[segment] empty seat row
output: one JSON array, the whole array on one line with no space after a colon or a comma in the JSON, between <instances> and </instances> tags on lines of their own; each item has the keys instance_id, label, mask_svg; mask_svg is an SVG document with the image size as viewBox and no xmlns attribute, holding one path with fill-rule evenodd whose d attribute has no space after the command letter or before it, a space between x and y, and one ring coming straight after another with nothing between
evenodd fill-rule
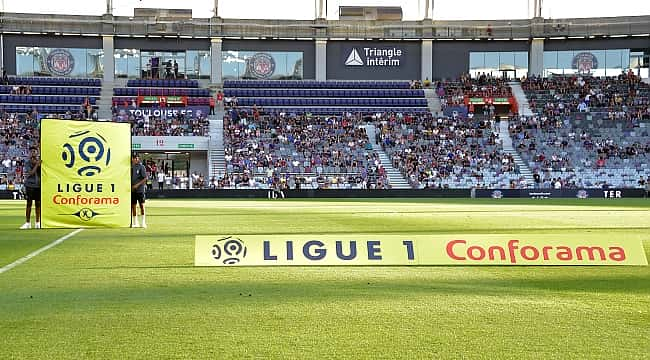
<instances>
[{"instance_id":1,"label":"empty seat row","mask_svg":"<svg viewBox=\"0 0 650 360\"><path fill-rule=\"evenodd\" d=\"M424 97L424 90L398 89L372 89L368 90L314 89L235 89L227 88L223 91L225 96L245 97L259 96L257 97Z\"/></svg>"},{"instance_id":2,"label":"empty seat row","mask_svg":"<svg viewBox=\"0 0 650 360\"><path fill-rule=\"evenodd\" d=\"M267 107L262 110L266 113L281 113L279 112L298 114L303 114L308 113L320 115L336 115L344 113L361 113L365 114L388 113L400 113L407 114L424 113L428 112L428 108L404 107L347 107L343 108L339 107L338 108L326 107ZM252 112L252 108L239 108L240 111Z\"/></svg>"},{"instance_id":3,"label":"empty seat row","mask_svg":"<svg viewBox=\"0 0 650 360\"><path fill-rule=\"evenodd\" d=\"M199 85L197 80L191 80L179 79L175 80L157 79L131 79L133 80L128 80L127 85L129 87L171 87L194 88L198 88Z\"/></svg>"},{"instance_id":4,"label":"empty seat row","mask_svg":"<svg viewBox=\"0 0 650 360\"><path fill-rule=\"evenodd\" d=\"M197 106L201 105L204 106L208 106L210 101L210 97L187 97L187 105L193 106ZM135 97L113 97L112 100L113 103L119 106L123 106L126 101L130 106L134 100L135 101L138 99Z\"/></svg>"},{"instance_id":5,"label":"empty seat row","mask_svg":"<svg viewBox=\"0 0 650 360\"><path fill-rule=\"evenodd\" d=\"M31 95L0 95L0 103L12 103L55 104L81 104L85 101L86 97L80 96L53 96ZM91 104L95 104L97 98L93 97L88 97Z\"/></svg>"},{"instance_id":6,"label":"empty seat row","mask_svg":"<svg viewBox=\"0 0 650 360\"><path fill-rule=\"evenodd\" d=\"M18 76L14 77L9 77L9 84L26 85L51 85L74 86L101 86L101 80L97 78L76 78L54 77L23 77Z\"/></svg>"},{"instance_id":7,"label":"empty seat row","mask_svg":"<svg viewBox=\"0 0 650 360\"><path fill-rule=\"evenodd\" d=\"M74 87L70 86L45 87L33 86L31 90L32 90L32 94L47 95L95 95L99 96L100 94L101 88L89 87ZM12 92L14 86L0 86L0 93L4 94L8 94Z\"/></svg>"},{"instance_id":8,"label":"empty seat row","mask_svg":"<svg viewBox=\"0 0 650 360\"><path fill-rule=\"evenodd\" d=\"M304 80L224 80L224 88L308 88L339 89L409 89L411 84L407 81L326 81Z\"/></svg>"},{"instance_id":9,"label":"empty seat row","mask_svg":"<svg viewBox=\"0 0 650 360\"><path fill-rule=\"evenodd\" d=\"M264 106L302 106L306 105L327 106L344 106L348 105L357 106L427 106L427 100L423 98L336 98L332 99L328 98L238 98L238 105L247 106L253 105Z\"/></svg>"},{"instance_id":10,"label":"empty seat row","mask_svg":"<svg viewBox=\"0 0 650 360\"><path fill-rule=\"evenodd\" d=\"M78 105L4 105L0 104L0 110L8 112L12 112L21 113L30 112L36 110L39 112L47 114L52 113L64 113L69 111L75 113L80 112L82 108Z\"/></svg>"},{"instance_id":11,"label":"empty seat row","mask_svg":"<svg viewBox=\"0 0 650 360\"><path fill-rule=\"evenodd\" d=\"M136 96L140 95L147 96L186 96L205 97L210 96L209 89L182 88L114 88L114 95L121 96Z\"/></svg>"}]
</instances>

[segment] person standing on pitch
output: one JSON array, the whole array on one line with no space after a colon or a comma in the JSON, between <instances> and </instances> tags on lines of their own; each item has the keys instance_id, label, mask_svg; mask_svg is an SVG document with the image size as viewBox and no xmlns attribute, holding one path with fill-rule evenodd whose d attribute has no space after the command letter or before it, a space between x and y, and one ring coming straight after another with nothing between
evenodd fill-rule
<instances>
[{"instance_id":1,"label":"person standing on pitch","mask_svg":"<svg viewBox=\"0 0 650 360\"><path fill-rule=\"evenodd\" d=\"M41 161L38 157L38 152L37 148L32 148L30 159L25 163L24 168L25 179L24 182L26 197L26 222L19 229L31 229L31 214L32 202L35 202L35 228L40 228L41 216Z\"/></svg>"},{"instance_id":2,"label":"person standing on pitch","mask_svg":"<svg viewBox=\"0 0 650 360\"><path fill-rule=\"evenodd\" d=\"M136 154L132 154L132 172L131 181L132 185L131 194L131 202L132 220L131 227L140 227L137 217L136 210L136 205L139 204L142 219L141 220L141 227L146 229L145 212L144 206L145 198L145 185L147 178L146 168L141 162L139 156Z\"/></svg>"}]
</instances>

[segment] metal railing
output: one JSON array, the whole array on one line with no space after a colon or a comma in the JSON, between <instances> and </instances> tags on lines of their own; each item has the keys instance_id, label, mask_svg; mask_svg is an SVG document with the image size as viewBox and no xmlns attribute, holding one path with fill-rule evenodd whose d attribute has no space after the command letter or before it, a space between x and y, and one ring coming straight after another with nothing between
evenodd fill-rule
<instances>
[{"instance_id":1,"label":"metal railing","mask_svg":"<svg viewBox=\"0 0 650 360\"><path fill-rule=\"evenodd\" d=\"M0 31L6 33L84 35L153 36L187 37L206 38L211 37L268 38L391 39L399 40L418 39L520 39L559 37L584 37L646 35L650 33L650 16L573 19L544 19L540 18L519 20L470 21L364 21L288 20L248 20L215 18L176 20L103 16L44 15L38 14L0 13Z\"/></svg>"}]
</instances>

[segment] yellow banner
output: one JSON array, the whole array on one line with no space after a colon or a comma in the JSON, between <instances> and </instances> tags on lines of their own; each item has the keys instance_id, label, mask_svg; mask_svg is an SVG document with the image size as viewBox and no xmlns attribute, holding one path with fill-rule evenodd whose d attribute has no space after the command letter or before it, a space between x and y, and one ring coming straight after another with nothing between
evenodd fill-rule
<instances>
[{"instance_id":1,"label":"yellow banner","mask_svg":"<svg viewBox=\"0 0 650 360\"><path fill-rule=\"evenodd\" d=\"M236 266L345 265L349 266L360 265L648 265L641 239L603 239L602 234L580 234L573 238L566 236L552 238L547 234L510 234L420 235L367 235L250 235L228 236L200 235L195 238L195 266Z\"/></svg>"},{"instance_id":2,"label":"yellow banner","mask_svg":"<svg viewBox=\"0 0 650 360\"><path fill-rule=\"evenodd\" d=\"M49 228L107 227L130 227L130 173L131 165L130 161L131 141L129 124L119 123L104 123L80 121L44 119L41 124L41 167L42 227Z\"/></svg>"}]
</instances>

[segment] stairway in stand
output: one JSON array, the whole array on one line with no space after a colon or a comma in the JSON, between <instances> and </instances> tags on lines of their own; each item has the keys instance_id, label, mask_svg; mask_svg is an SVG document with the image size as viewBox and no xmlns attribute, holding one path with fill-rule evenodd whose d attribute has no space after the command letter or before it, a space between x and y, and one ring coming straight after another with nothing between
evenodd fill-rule
<instances>
[{"instance_id":1,"label":"stairway in stand","mask_svg":"<svg viewBox=\"0 0 650 360\"><path fill-rule=\"evenodd\" d=\"M534 181L533 174L528 165L521 157L518 152L514 149L513 145L512 140L509 133L509 124L508 120L501 120L499 124L499 137L502 141L502 146L504 152L512 155L515 163L519 169L521 174L525 179L529 187L533 187Z\"/></svg>"},{"instance_id":2,"label":"stairway in stand","mask_svg":"<svg viewBox=\"0 0 650 360\"><path fill-rule=\"evenodd\" d=\"M512 90L513 95L517 102L518 107L518 111L520 115L528 116L532 116L533 114L532 110L530 109L528 100L526 95L521 86L520 82L513 81L508 83Z\"/></svg>"},{"instance_id":3,"label":"stairway in stand","mask_svg":"<svg viewBox=\"0 0 650 360\"><path fill-rule=\"evenodd\" d=\"M97 113L99 121L108 121L112 120L112 99L115 86L120 86L120 80L115 79L115 82L109 82L103 81L101 85L100 96L96 103L98 107Z\"/></svg>"},{"instance_id":4,"label":"stairway in stand","mask_svg":"<svg viewBox=\"0 0 650 360\"><path fill-rule=\"evenodd\" d=\"M425 98L427 99L427 103L429 108L429 110L432 114L437 115L442 113L441 103L440 99L437 94L436 95L435 89L430 88L426 88L425 90L424 88Z\"/></svg>"},{"instance_id":5,"label":"stairway in stand","mask_svg":"<svg viewBox=\"0 0 650 360\"><path fill-rule=\"evenodd\" d=\"M402 174L398 170L394 168L388 156L385 152L380 145L375 143L375 139L376 129L373 124L368 124L361 127L365 128L365 129L369 139L373 146L373 150L379 155L380 162L385 169L393 189L412 189Z\"/></svg>"},{"instance_id":6,"label":"stairway in stand","mask_svg":"<svg viewBox=\"0 0 650 360\"><path fill-rule=\"evenodd\" d=\"M224 111L216 111L216 115L210 115L209 118L210 125L209 130L209 137L210 137L208 154L210 179L214 176L217 180L226 173L226 167L224 149L224 140L223 121Z\"/></svg>"}]
</instances>

